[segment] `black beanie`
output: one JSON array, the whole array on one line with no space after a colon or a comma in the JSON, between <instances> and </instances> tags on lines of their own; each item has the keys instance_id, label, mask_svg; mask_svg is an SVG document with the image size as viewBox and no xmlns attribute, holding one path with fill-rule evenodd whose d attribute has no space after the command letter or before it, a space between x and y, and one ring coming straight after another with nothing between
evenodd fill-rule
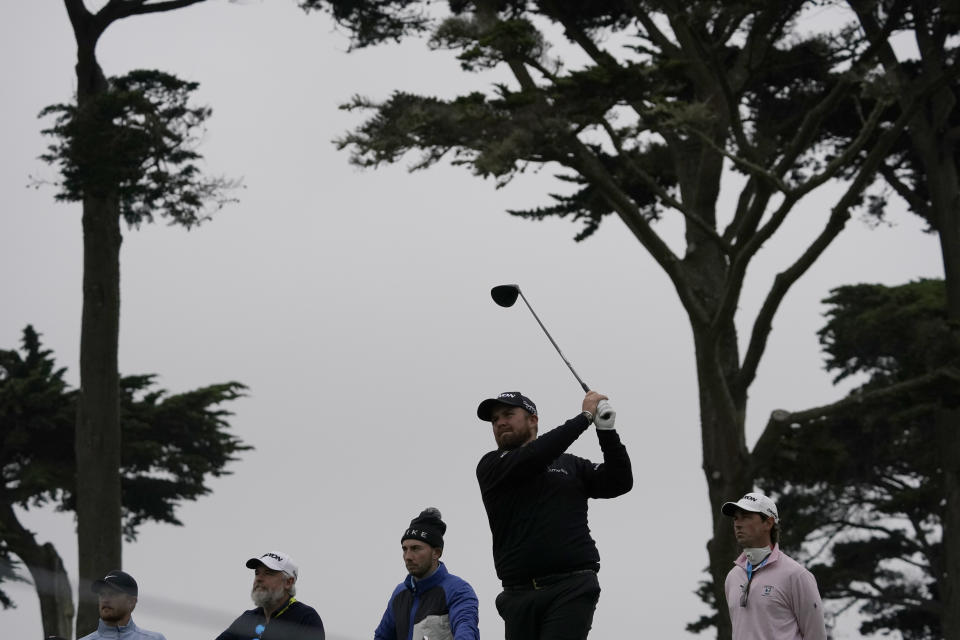
<instances>
[{"instance_id":1,"label":"black beanie","mask_svg":"<svg viewBox=\"0 0 960 640\"><path fill-rule=\"evenodd\" d=\"M414 539L422 541L433 547L439 548L443 548L443 535L446 530L446 525L441 519L441 514L439 510L433 507L428 507L421 512L418 516L411 521L409 526L402 535L401 542L407 539Z\"/></svg>"}]
</instances>

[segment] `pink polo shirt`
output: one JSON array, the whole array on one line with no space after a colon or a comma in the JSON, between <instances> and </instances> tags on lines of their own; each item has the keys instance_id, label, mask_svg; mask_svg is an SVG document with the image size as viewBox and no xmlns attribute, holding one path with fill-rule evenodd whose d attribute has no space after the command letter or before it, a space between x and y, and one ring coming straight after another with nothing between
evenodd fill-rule
<instances>
[{"instance_id":1,"label":"pink polo shirt","mask_svg":"<svg viewBox=\"0 0 960 640\"><path fill-rule=\"evenodd\" d=\"M815 580L812 574L793 559L780 551L779 545L775 545L766 562L754 570L745 607L740 605L741 595L747 584L746 556L741 554L725 579L725 592L733 630L732 640L826 640L827 636L825 627L822 603Z\"/></svg>"}]
</instances>

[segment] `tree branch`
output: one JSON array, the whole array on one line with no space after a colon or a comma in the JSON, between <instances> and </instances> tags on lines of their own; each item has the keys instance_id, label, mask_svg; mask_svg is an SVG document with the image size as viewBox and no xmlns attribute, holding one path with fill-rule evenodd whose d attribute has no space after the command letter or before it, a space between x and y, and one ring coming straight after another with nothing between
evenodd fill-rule
<instances>
[{"instance_id":1,"label":"tree branch","mask_svg":"<svg viewBox=\"0 0 960 640\"><path fill-rule=\"evenodd\" d=\"M571 136L570 144L577 161L573 167L590 180L597 187L630 230L668 275L676 288L681 301L693 320L705 324L710 317L692 291L682 270L680 260L652 228L640 213L631 198L620 189L599 160L594 155L577 137Z\"/></svg>"},{"instance_id":2,"label":"tree branch","mask_svg":"<svg viewBox=\"0 0 960 640\"><path fill-rule=\"evenodd\" d=\"M904 109L898 118L881 136L867 156L849 187L834 207L822 231L793 264L775 277L774 282L755 320L749 344L736 383L739 389L746 389L753 381L772 326L772 319L787 292L796 280L805 273L842 230L850 216L850 209L857 204L862 193L919 106L920 101L914 101L909 109ZM763 233L768 229L760 229L749 242L756 245L755 252L766 238ZM772 219L766 227L775 224Z\"/></svg>"},{"instance_id":3,"label":"tree branch","mask_svg":"<svg viewBox=\"0 0 960 640\"><path fill-rule=\"evenodd\" d=\"M913 191L897 176L895 167L883 163L878 170L887 183L900 197L906 201L911 210L928 220L932 214L926 202Z\"/></svg>"},{"instance_id":4,"label":"tree branch","mask_svg":"<svg viewBox=\"0 0 960 640\"><path fill-rule=\"evenodd\" d=\"M656 180L634 162L624 150L618 136L609 122L605 119L601 119L600 123L608 135L619 156L636 176L668 206L682 214L687 221L701 229L707 237L716 242L723 252L727 254L731 254L732 248L717 232L698 216L694 215L679 201L674 198L656 182Z\"/></svg>"},{"instance_id":5,"label":"tree branch","mask_svg":"<svg viewBox=\"0 0 960 640\"><path fill-rule=\"evenodd\" d=\"M793 424L808 424L858 412L863 405L895 400L903 395L929 390L941 385L948 384L955 389L960 383L960 369L953 366L947 366L908 380L880 388L851 394L836 402L797 412L791 412L780 409L772 412L764 429L751 454L751 475L771 458L778 448L783 432Z\"/></svg>"},{"instance_id":6,"label":"tree branch","mask_svg":"<svg viewBox=\"0 0 960 640\"><path fill-rule=\"evenodd\" d=\"M93 16L85 6L83 0L64 0L64 4L68 15L75 32L79 31L90 19Z\"/></svg>"},{"instance_id":7,"label":"tree branch","mask_svg":"<svg viewBox=\"0 0 960 640\"><path fill-rule=\"evenodd\" d=\"M803 196L835 177L841 169L850 164L853 159L864 147L878 126L883 112L890 103L884 100L879 100L855 139L843 152L836 157L818 174L812 177L794 189L798 197Z\"/></svg>"},{"instance_id":8,"label":"tree branch","mask_svg":"<svg viewBox=\"0 0 960 640\"><path fill-rule=\"evenodd\" d=\"M135 15L143 15L171 11L207 1L205 0L165 0L151 4L149 0L110 0L97 14L98 19L104 20L104 28L114 21Z\"/></svg>"},{"instance_id":9,"label":"tree branch","mask_svg":"<svg viewBox=\"0 0 960 640\"><path fill-rule=\"evenodd\" d=\"M640 6L635 1L630 3L630 7L633 14L643 27L647 33L651 42L658 46L666 54L672 57L678 56L681 51L657 26L654 21L650 19L648 10Z\"/></svg>"},{"instance_id":10,"label":"tree branch","mask_svg":"<svg viewBox=\"0 0 960 640\"><path fill-rule=\"evenodd\" d=\"M751 164L756 164L759 159L755 148L748 140L740 113L740 106L734 91L729 82L728 72L720 67L718 56L708 50L702 40L684 19L676 23L671 22L678 38L685 51L691 51L697 54L700 65L704 68L712 71L711 75L716 81L726 107L726 119L738 147L746 157L745 161ZM743 52L747 49L752 47L752 40L758 32L754 27L738 58L742 61Z\"/></svg>"},{"instance_id":11,"label":"tree branch","mask_svg":"<svg viewBox=\"0 0 960 640\"><path fill-rule=\"evenodd\" d=\"M690 127L686 130L694 135L718 154L722 155L740 167L746 172L768 182L781 192L788 192L790 189L777 174L751 160L738 155L717 144L707 133L696 128Z\"/></svg>"}]
</instances>

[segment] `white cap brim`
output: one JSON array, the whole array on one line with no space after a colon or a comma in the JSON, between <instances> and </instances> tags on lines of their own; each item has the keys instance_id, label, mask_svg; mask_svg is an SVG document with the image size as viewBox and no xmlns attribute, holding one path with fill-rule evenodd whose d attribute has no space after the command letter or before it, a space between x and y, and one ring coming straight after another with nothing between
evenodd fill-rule
<instances>
[{"instance_id":1,"label":"white cap brim","mask_svg":"<svg viewBox=\"0 0 960 640\"><path fill-rule=\"evenodd\" d=\"M779 517L775 505L771 511L763 507L763 503L749 500L746 498L742 498L738 501L724 503L721 508L721 513L726 516L733 517L737 510L758 513L773 518L775 522L779 523ZM773 502L766 498L772 506Z\"/></svg>"}]
</instances>

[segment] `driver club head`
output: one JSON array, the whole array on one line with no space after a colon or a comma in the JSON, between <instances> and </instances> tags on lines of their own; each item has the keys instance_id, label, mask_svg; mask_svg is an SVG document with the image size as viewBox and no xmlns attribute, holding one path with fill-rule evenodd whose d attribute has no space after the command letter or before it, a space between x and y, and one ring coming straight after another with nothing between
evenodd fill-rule
<instances>
[{"instance_id":1,"label":"driver club head","mask_svg":"<svg viewBox=\"0 0 960 640\"><path fill-rule=\"evenodd\" d=\"M519 286L515 284L506 284L493 287L491 290L491 296L497 305L503 307L512 307L516 301L520 293Z\"/></svg>"}]
</instances>

